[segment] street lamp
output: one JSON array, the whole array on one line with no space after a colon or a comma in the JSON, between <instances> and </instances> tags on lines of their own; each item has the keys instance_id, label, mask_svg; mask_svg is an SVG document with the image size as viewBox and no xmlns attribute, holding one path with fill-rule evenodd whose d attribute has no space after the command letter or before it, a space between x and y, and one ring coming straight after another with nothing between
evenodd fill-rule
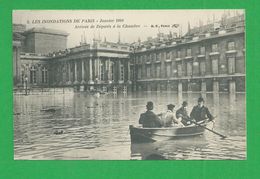
<instances>
[{"instance_id":1,"label":"street lamp","mask_svg":"<svg viewBox=\"0 0 260 179\"><path fill-rule=\"evenodd\" d=\"M25 95L29 95L27 93L27 89L28 77L26 75L25 80Z\"/></svg>"}]
</instances>

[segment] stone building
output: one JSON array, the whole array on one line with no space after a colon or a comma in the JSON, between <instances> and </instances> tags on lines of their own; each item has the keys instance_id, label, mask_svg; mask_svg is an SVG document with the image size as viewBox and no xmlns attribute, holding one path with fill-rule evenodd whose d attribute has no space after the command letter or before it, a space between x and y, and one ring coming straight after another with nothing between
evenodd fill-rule
<instances>
[{"instance_id":1,"label":"stone building","mask_svg":"<svg viewBox=\"0 0 260 179\"><path fill-rule=\"evenodd\" d=\"M13 32L13 66L14 86L17 88L24 86L26 80L30 87L65 87L72 86L76 89L81 91L94 89L107 90L114 90L119 88L123 90L130 89L136 90L153 91L169 90L174 91L220 91L226 92L245 91L245 30L244 15L238 15L233 17L229 17L223 16L220 21L190 29L190 27L185 35L181 36L172 33L166 34L159 33L156 38L150 38L146 41L129 44L119 42L107 42L106 40L94 39L92 44L82 43L78 46L71 48L66 48L67 38L68 34L66 32L43 28L34 28L27 31L24 25L14 25Z\"/></svg>"},{"instance_id":2,"label":"stone building","mask_svg":"<svg viewBox=\"0 0 260 179\"><path fill-rule=\"evenodd\" d=\"M235 17L229 18L223 17L221 21L192 29L189 29L187 34L181 37L174 37L170 34L166 35L162 34L158 34L157 38L141 43L135 44L134 53L131 54L132 64L134 67L134 88L141 90L154 91L164 90L183 91L227 91L231 92L240 91L245 91L245 35L244 16L240 15Z\"/></svg>"}]
</instances>

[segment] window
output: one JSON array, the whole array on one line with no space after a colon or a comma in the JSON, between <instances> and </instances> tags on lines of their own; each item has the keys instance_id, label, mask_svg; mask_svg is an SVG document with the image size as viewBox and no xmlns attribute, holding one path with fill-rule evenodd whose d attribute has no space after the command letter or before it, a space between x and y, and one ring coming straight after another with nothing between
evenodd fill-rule
<instances>
[{"instance_id":1,"label":"window","mask_svg":"<svg viewBox=\"0 0 260 179\"><path fill-rule=\"evenodd\" d=\"M157 65L156 68L156 77L159 78L160 78L160 72L161 68L160 65Z\"/></svg>"},{"instance_id":2,"label":"window","mask_svg":"<svg viewBox=\"0 0 260 179\"><path fill-rule=\"evenodd\" d=\"M171 75L171 65L167 65L166 68L167 73L167 77L170 77Z\"/></svg>"},{"instance_id":3,"label":"window","mask_svg":"<svg viewBox=\"0 0 260 179\"><path fill-rule=\"evenodd\" d=\"M30 69L30 83L36 83L36 69L33 65Z\"/></svg>"},{"instance_id":4,"label":"window","mask_svg":"<svg viewBox=\"0 0 260 179\"><path fill-rule=\"evenodd\" d=\"M212 44L212 52L218 52L218 45L216 44Z\"/></svg>"},{"instance_id":5,"label":"window","mask_svg":"<svg viewBox=\"0 0 260 179\"><path fill-rule=\"evenodd\" d=\"M235 42L231 41L233 42L228 42L228 50L235 50Z\"/></svg>"},{"instance_id":6,"label":"window","mask_svg":"<svg viewBox=\"0 0 260 179\"><path fill-rule=\"evenodd\" d=\"M229 74L231 74L235 73L235 58L233 57L229 57L228 60L228 70Z\"/></svg>"},{"instance_id":7,"label":"window","mask_svg":"<svg viewBox=\"0 0 260 179\"><path fill-rule=\"evenodd\" d=\"M166 52L166 59L170 59L170 52L168 52L170 51Z\"/></svg>"},{"instance_id":8,"label":"window","mask_svg":"<svg viewBox=\"0 0 260 179\"><path fill-rule=\"evenodd\" d=\"M191 49L189 49L191 48L187 49L186 54L186 56L191 56Z\"/></svg>"},{"instance_id":9,"label":"window","mask_svg":"<svg viewBox=\"0 0 260 179\"><path fill-rule=\"evenodd\" d=\"M142 71L141 72L141 67L139 67L137 73L138 71L138 79L141 79L141 75Z\"/></svg>"},{"instance_id":10,"label":"window","mask_svg":"<svg viewBox=\"0 0 260 179\"><path fill-rule=\"evenodd\" d=\"M205 53L205 47L203 46L199 48L201 49L199 51L201 55L204 55Z\"/></svg>"},{"instance_id":11,"label":"window","mask_svg":"<svg viewBox=\"0 0 260 179\"><path fill-rule=\"evenodd\" d=\"M152 61L155 61L156 59L156 54L152 54Z\"/></svg>"},{"instance_id":12,"label":"window","mask_svg":"<svg viewBox=\"0 0 260 179\"><path fill-rule=\"evenodd\" d=\"M120 80L123 81L124 81L124 65L121 65L120 68Z\"/></svg>"},{"instance_id":13,"label":"window","mask_svg":"<svg viewBox=\"0 0 260 179\"><path fill-rule=\"evenodd\" d=\"M42 70L42 83L47 83L47 69L44 67Z\"/></svg>"},{"instance_id":14,"label":"window","mask_svg":"<svg viewBox=\"0 0 260 179\"><path fill-rule=\"evenodd\" d=\"M212 59L212 73L214 74L218 74L218 59Z\"/></svg>"},{"instance_id":15,"label":"window","mask_svg":"<svg viewBox=\"0 0 260 179\"><path fill-rule=\"evenodd\" d=\"M182 65L180 64L178 64L177 68L178 72L178 75L179 77L182 76Z\"/></svg>"},{"instance_id":16,"label":"window","mask_svg":"<svg viewBox=\"0 0 260 179\"><path fill-rule=\"evenodd\" d=\"M177 58L181 58L181 53L179 49L177 52Z\"/></svg>"},{"instance_id":17,"label":"window","mask_svg":"<svg viewBox=\"0 0 260 179\"><path fill-rule=\"evenodd\" d=\"M159 55L161 54L157 53L156 56L156 61L160 61L160 56Z\"/></svg>"},{"instance_id":18,"label":"window","mask_svg":"<svg viewBox=\"0 0 260 179\"><path fill-rule=\"evenodd\" d=\"M205 61L202 61L200 64L200 73L201 75L205 75L206 69Z\"/></svg>"},{"instance_id":19,"label":"window","mask_svg":"<svg viewBox=\"0 0 260 179\"><path fill-rule=\"evenodd\" d=\"M151 68L149 64L146 68L146 74L147 78L150 78L151 76Z\"/></svg>"},{"instance_id":20,"label":"window","mask_svg":"<svg viewBox=\"0 0 260 179\"><path fill-rule=\"evenodd\" d=\"M192 74L192 62L188 62L187 65L187 76L191 76Z\"/></svg>"}]
</instances>

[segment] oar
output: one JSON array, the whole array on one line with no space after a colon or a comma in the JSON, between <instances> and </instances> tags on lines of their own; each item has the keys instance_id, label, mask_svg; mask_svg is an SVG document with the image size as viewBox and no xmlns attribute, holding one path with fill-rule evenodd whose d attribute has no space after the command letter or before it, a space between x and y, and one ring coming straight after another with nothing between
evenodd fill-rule
<instances>
[{"instance_id":1,"label":"oar","mask_svg":"<svg viewBox=\"0 0 260 179\"><path fill-rule=\"evenodd\" d=\"M200 124L194 121L190 120L191 122L205 129L206 129L211 132L222 137L224 139L228 137L219 133L204 126L203 126Z\"/></svg>"}]
</instances>

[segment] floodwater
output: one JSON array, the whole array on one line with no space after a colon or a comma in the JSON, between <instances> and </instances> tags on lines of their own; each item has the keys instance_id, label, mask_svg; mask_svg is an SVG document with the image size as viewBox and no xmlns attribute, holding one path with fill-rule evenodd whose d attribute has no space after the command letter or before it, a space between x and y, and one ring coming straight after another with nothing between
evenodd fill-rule
<instances>
[{"instance_id":1,"label":"floodwater","mask_svg":"<svg viewBox=\"0 0 260 179\"><path fill-rule=\"evenodd\" d=\"M44 95L14 96L14 159L19 160L122 160L141 160L152 159L187 160L242 160L246 159L246 117L245 94L213 94L185 93L181 94L166 92L141 92L132 94L113 96L113 94L103 95L99 98L90 95L85 93ZM195 137L161 142L135 144L131 144L129 129L129 124L137 125L140 113L145 112L145 106L147 101L153 101L155 107L154 112L159 113L165 111L167 104L172 103L176 105L176 109L180 107L184 99L189 102L188 111L196 104L197 98L202 95L206 102L205 104L210 110L213 115L217 117L214 126L214 130L229 137L225 139L223 139L207 130L203 135Z\"/></svg>"}]
</instances>

